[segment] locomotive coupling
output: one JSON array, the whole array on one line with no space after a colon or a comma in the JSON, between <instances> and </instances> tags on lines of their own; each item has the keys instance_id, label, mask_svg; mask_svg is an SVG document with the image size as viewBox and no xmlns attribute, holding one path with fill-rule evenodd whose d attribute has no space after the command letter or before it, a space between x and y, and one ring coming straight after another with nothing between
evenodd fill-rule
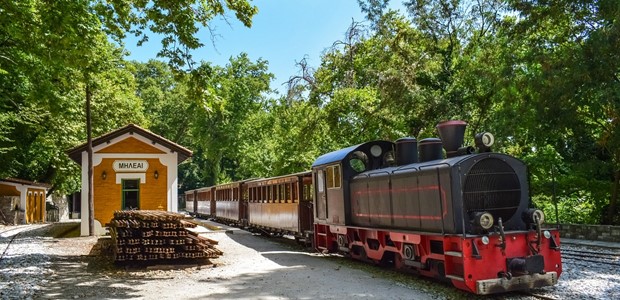
<instances>
[{"instance_id":1,"label":"locomotive coupling","mask_svg":"<svg viewBox=\"0 0 620 300\"><path fill-rule=\"evenodd\" d=\"M525 274L544 273L544 257L541 255L534 255L526 257L511 258L506 260L507 269L513 274Z\"/></svg>"}]
</instances>

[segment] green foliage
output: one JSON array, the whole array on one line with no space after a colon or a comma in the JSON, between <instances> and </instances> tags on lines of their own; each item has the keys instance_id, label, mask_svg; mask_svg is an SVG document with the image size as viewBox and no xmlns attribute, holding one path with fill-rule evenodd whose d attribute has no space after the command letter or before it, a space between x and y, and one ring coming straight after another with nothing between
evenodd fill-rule
<instances>
[{"instance_id":1,"label":"green foliage","mask_svg":"<svg viewBox=\"0 0 620 300\"><path fill-rule=\"evenodd\" d=\"M333 134L328 129L323 122L320 110L309 103L300 101L288 101L281 99L277 101L270 101L264 104L262 108L256 111L246 119L242 126L240 141L239 171L242 178L275 176L299 172L307 170L317 157L329 150L325 148Z\"/></svg>"},{"instance_id":2,"label":"green foliage","mask_svg":"<svg viewBox=\"0 0 620 300\"><path fill-rule=\"evenodd\" d=\"M164 113L176 104L165 100L186 98L183 90L171 91L153 107L167 118L151 119L145 114L143 100L138 93L134 74L123 59L124 54L108 39L120 40L127 31L141 34L146 40L145 29L165 35L160 56L167 58L172 66L179 68L192 61L187 51L201 46L196 36L199 26L207 26L210 20L231 10L247 26L251 26L251 18L258 10L246 1L175 1L171 2L62 0L58 1L24 0L26 1L0 1L0 124L0 162L3 166L0 177L10 176L52 183L55 189L62 193L75 191L79 186L79 167L72 163L65 154L66 150L85 141L86 136L84 126L84 104L87 87L93 95L92 114L94 136L99 135L129 123L136 123L146 127L152 122L161 127L170 121ZM182 128L174 128L178 139L185 138ZM150 101L149 91L145 88L144 96ZM185 86L169 81L172 86ZM170 127L160 129L171 131Z\"/></svg>"},{"instance_id":3,"label":"green foliage","mask_svg":"<svg viewBox=\"0 0 620 300\"><path fill-rule=\"evenodd\" d=\"M216 66L208 62L195 63L189 52L203 45L198 36L202 27L210 31L209 22L231 12L248 28L258 9L247 1L187 1L71 0L51 1L0 1L0 138L0 177L12 176L53 183L56 190L67 193L79 188L79 167L68 160L64 151L86 140L84 104L86 85L92 92L93 131L96 136L132 122L194 150L194 156L179 167L181 190L244 178L274 176L307 170L317 156L332 150L375 139L394 140L403 136L422 138L436 136L435 124L445 119L463 119L469 122L466 143L471 145L473 134L487 129L497 136L494 150L522 158L529 167L532 203L544 210L550 221L555 221L556 205L560 222L584 223L617 222L620 190L620 51L620 2L613 0L574 0L552 1L503 0L466 1L454 0L424 0L406 1L407 14L387 10L388 0L358 0L370 24L353 22L342 39L331 44L315 69L300 61L301 74L290 78L288 96L275 99L268 86L273 77L265 60L251 61L245 53L232 58L226 66ZM126 62L122 52L110 39L120 43L126 34L135 34L145 42L151 32L163 35L160 61Z\"/></svg>"},{"instance_id":4,"label":"green foliage","mask_svg":"<svg viewBox=\"0 0 620 300\"><path fill-rule=\"evenodd\" d=\"M184 0L170 1L120 0L93 0L91 7L102 22L104 31L120 44L128 32L140 38L139 45L148 40L148 32L162 35L162 48L158 53L158 57L166 58L175 69L179 69L185 66L192 68L194 62L189 50L200 48L203 44L198 37L198 33L201 27L209 28L209 22L217 17L224 17L227 11L234 12L237 19L250 28L252 24L252 17L258 12L258 8L246 0L238 1L223 1L219 0L209 1Z\"/></svg>"}]
</instances>

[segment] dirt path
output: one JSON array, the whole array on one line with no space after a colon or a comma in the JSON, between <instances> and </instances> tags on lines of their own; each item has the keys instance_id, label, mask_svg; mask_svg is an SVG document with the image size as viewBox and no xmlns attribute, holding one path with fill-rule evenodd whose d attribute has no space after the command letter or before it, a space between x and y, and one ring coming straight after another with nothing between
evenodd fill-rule
<instances>
[{"instance_id":1,"label":"dirt path","mask_svg":"<svg viewBox=\"0 0 620 300\"><path fill-rule=\"evenodd\" d=\"M297 246L274 239L253 235L245 231L237 230L231 233L223 231L210 233L210 237L219 241L218 249L223 251L224 255L212 261L213 265L191 266L184 269L168 270L129 270L113 265L110 256L100 255L98 247L98 239L94 237L60 238L39 237L22 233L10 247L7 260L0 262L0 269L13 270L7 280L21 284L23 288L3 289L0 299L127 299L131 298L152 299L370 299L432 299L461 298L466 295L446 286L424 280L410 278L402 280L406 276L339 257L326 257L320 254L304 251ZM16 271L15 266L20 266L22 271ZM30 266L30 261L38 266Z\"/></svg>"}]
</instances>

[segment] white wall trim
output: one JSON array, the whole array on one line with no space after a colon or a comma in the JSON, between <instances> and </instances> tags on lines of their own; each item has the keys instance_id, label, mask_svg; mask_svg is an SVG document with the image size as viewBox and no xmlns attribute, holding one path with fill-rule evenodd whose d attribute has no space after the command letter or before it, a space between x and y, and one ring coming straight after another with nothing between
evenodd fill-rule
<instances>
[{"instance_id":1,"label":"white wall trim","mask_svg":"<svg viewBox=\"0 0 620 300\"><path fill-rule=\"evenodd\" d=\"M145 184L146 182L146 173L116 173L116 184L121 184L123 178L124 179L138 179L140 180L140 184Z\"/></svg>"}]
</instances>

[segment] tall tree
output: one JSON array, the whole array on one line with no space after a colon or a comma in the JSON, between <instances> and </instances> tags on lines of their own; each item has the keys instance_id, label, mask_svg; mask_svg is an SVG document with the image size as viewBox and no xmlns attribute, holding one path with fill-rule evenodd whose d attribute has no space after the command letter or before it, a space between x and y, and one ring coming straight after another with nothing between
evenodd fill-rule
<instances>
[{"instance_id":1,"label":"tall tree","mask_svg":"<svg viewBox=\"0 0 620 300\"><path fill-rule=\"evenodd\" d=\"M95 88L94 78L119 63L110 53L109 37L120 42L127 32L140 35L143 41L147 39L146 30L164 35L160 56L168 59L169 63L177 69L184 67L192 67L191 50L203 46L197 36L200 26L208 27L209 21L218 16L224 16L228 10L235 12L237 18L247 26L251 25L251 17L257 13L257 8L244 1L225 2L219 1L186 1L158 2L123 0L101 1L97 0L61 1L29 0L25 1L1 1L0 6L3 16L0 26L0 74L10 79L0 94L4 98L2 104L3 108L15 107L19 111L20 103L13 100L14 93L30 96L26 90L18 90L20 81L40 86L30 70L21 67L28 64L37 63L56 78L65 73L77 74L77 84L82 83L87 104L91 102ZM15 131L15 124L29 124L30 119L20 118L18 114L2 112L2 131ZM3 136L0 140L10 143L15 141L8 137ZM17 148L10 146L0 146L3 151ZM13 64L18 65L15 71L9 71ZM43 82L53 86L58 82ZM40 107L35 97L34 107Z\"/></svg>"},{"instance_id":2,"label":"tall tree","mask_svg":"<svg viewBox=\"0 0 620 300\"><path fill-rule=\"evenodd\" d=\"M229 63L224 67L213 66L207 63L203 63L190 76L199 76L199 80L195 81L190 80L189 88L196 98L201 100L195 116L196 123L192 129L192 134L199 140L198 149L203 150L209 163L208 174L205 173L207 184L211 184L230 179L238 179L235 170L238 166L239 141L238 137L244 120L252 112L258 109L263 99L263 93L269 92L269 84L273 77L267 70L267 62L263 60L252 62L244 52L238 56L230 59Z\"/></svg>"},{"instance_id":3,"label":"tall tree","mask_svg":"<svg viewBox=\"0 0 620 300\"><path fill-rule=\"evenodd\" d=\"M613 170L611 193L606 214L605 222L611 223L620 221L615 220L620 176L620 152L616 151L620 147L619 109L620 81L618 75L620 69L619 54L615 50L620 44L620 2L607 0L595 1L570 0L553 2L539 1L509 1L511 6L520 13L519 21L514 23L513 33L520 38L514 44L529 50L523 65L528 67L530 80L525 83L535 92L534 105L539 129L547 134L554 133L555 141L549 141L568 156L577 151L568 152L562 149L573 149L577 146L582 145L581 140L592 136L610 159ZM596 149L594 149L584 153L596 154ZM589 156L598 159L593 154Z\"/></svg>"}]
</instances>

